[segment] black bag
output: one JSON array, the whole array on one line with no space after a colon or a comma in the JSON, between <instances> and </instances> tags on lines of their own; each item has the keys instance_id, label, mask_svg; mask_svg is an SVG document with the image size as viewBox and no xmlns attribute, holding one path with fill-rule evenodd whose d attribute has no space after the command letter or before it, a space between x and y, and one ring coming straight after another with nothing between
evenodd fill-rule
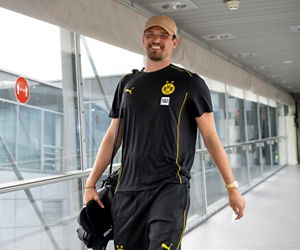
<instances>
[{"instance_id":1,"label":"black bag","mask_svg":"<svg viewBox=\"0 0 300 250\"><path fill-rule=\"evenodd\" d=\"M109 240L113 239L113 223L111 213L111 208L115 190L117 184L119 173L119 169L108 176L103 182L101 188L97 191L100 199L104 205L104 208L101 208L98 203L94 200L90 200L87 205L82 208L77 219L80 226L77 230L78 237L88 248L92 248L95 250L105 250Z\"/></svg>"}]
</instances>

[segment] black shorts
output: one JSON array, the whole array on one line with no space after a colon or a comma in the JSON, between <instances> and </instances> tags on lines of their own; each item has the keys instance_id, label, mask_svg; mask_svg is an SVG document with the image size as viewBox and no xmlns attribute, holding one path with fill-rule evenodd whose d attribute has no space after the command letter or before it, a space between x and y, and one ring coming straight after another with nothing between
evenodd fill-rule
<instances>
[{"instance_id":1,"label":"black shorts","mask_svg":"<svg viewBox=\"0 0 300 250\"><path fill-rule=\"evenodd\" d=\"M175 184L164 184L156 188L142 191L118 191L115 196L112 208L112 213L114 221L114 242L116 250L157 250L161 249L176 250L180 250L181 241L185 228L189 206L189 191L188 184Z\"/></svg>"}]
</instances>

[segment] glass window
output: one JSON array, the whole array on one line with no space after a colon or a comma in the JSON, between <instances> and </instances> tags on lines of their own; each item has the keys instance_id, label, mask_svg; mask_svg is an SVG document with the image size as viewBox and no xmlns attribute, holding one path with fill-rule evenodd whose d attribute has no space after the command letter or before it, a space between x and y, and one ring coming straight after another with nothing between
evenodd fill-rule
<instances>
[{"instance_id":1,"label":"glass window","mask_svg":"<svg viewBox=\"0 0 300 250\"><path fill-rule=\"evenodd\" d=\"M224 182L216 166L215 166L208 153L203 154L203 156L205 164L205 172L206 186L207 202L207 206L216 205L216 202L221 201L226 198L226 190L224 187Z\"/></svg>"},{"instance_id":2,"label":"glass window","mask_svg":"<svg viewBox=\"0 0 300 250\"><path fill-rule=\"evenodd\" d=\"M268 122L269 118L268 113L268 106L263 104L259 104L260 123L261 135L261 137L262 139L270 137L269 136L269 126Z\"/></svg>"},{"instance_id":3,"label":"glass window","mask_svg":"<svg viewBox=\"0 0 300 250\"><path fill-rule=\"evenodd\" d=\"M227 135L228 133L226 131L226 123L225 116L226 118L225 107L225 94L212 91L211 90L211 94L213 109L214 117L216 129L220 140L223 145L226 144L227 144Z\"/></svg>"},{"instance_id":4,"label":"glass window","mask_svg":"<svg viewBox=\"0 0 300 250\"><path fill-rule=\"evenodd\" d=\"M285 110L284 106L286 106L279 103L278 102L276 110L277 109L276 113L277 119L276 118L277 124L277 130L278 136L280 136L281 137L278 142L278 152L279 156L278 157L279 165L281 166L285 164L287 164L287 142L285 136L286 136L285 115Z\"/></svg>"},{"instance_id":5,"label":"glass window","mask_svg":"<svg viewBox=\"0 0 300 250\"><path fill-rule=\"evenodd\" d=\"M274 107L269 107L269 111L270 123L270 129L271 129L270 133L271 137L276 137L277 135L277 121L276 108Z\"/></svg>"},{"instance_id":6,"label":"glass window","mask_svg":"<svg viewBox=\"0 0 300 250\"><path fill-rule=\"evenodd\" d=\"M269 129L269 123L268 106L264 104L260 103L259 105L260 121L261 137L262 139L267 138L270 136ZM261 149L262 149L262 158L263 172L267 172L271 170L271 162L270 145L267 143L269 142L263 142Z\"/></svg>"},{"instance_id":7,"label":"glass window","mask_svg":"<svg viewBox=\"0 0 300 250\"><path fill-rule=\"evenodd\" d=\"M202 178L203 170L202 172L201 155L200 153L196 153L194 161L194 164L191 170L191 173L192 177L190 181L191 186L190 191L190 206L188 216L188 222L192 221L205 214L206 210L205 211L204 194Z\"/></svg>"},{"instance_id":8,"label":"glass window","mask_svg":"<svg viewBox=\"0 0 300 250\"><path fill-rule=\"evenodd\" d=\"M110 123L110 119L108 116L117 85L122 76L132 72L132 69L142 69L144 64L144 58L143 56L124 49L119 48L106 43L82 36L81 39L82 64L83 86L84 105L85 113L84 119L85 118L87 162L87 167L92 167L101 142ZM115 159L116 163L120 161L120 149Z\"/></svg>"},{"instance_id":9,"label":"glass window","mask_svg":"<svg viewBox=\"0 0 300 250\"><path fill-rule=\"evenodd\" d=\"M251 181L255 181L262 177L262 172L261 166L260 151L260 143L254 143L247 146L248 150L248 159L250 171L250 177Z\"/></svg>"},{"instance_id":10,"label":"glass window","mask_svg":"<svg viewBox=\"0 0 300 250\"><path fill-rule=\"evenodd\" d=\"M247 123L246 127L247 131L248 140L255 140L259 139L258 117L258 111L257 113L258 104L255 102L250 101L246 100L245 103L246 119Z\"/></svg>"},{"instance_id":11,"label":"glass window","mask_svg":"<svg viewBox=\"0 0 300 250\"><path fill-rule=\"evenodd\" d=\"M0 218L1 222L0 233L0 241L1 249L8 249L15 250L20 249L41 250L66 249L79 250L83 249L80 242L77 237L76 229L78 226L76 219L82 206L81 191L82 184L81 179L72 180L48 185L41 186L20 191L3 194L0 195Z\"/></svg>"},{"instance_id":12,"label":"glass window","mask_svg":"<svg viewBox=\"0 0 300 250\"><path fill-rule=\"evenodd\" d=\"M244 99L243 101L244 94L244 90L228 85L226 85L227 93L228 93L227 98L227 105L229 133L229 144L233 144L242 142L246 140L245 135L245 128L244 107Z\"/></svg>"},{"instance_id":13,"label":"glass window","mask_svg":"<svg viewBox=\"0 0 300 250\"><path fill-rule=\"evenodd\" d=\"M248 185L248 180L247 165L246 150L243 146L241 147L234 147L230 149L227 155L234 175L237 180L238 180L240 187L244 187Z\"/></svg>"},{"instance_id":14,"label":"glass window","mask_svg":"<svg viewBox=\"0 0 300 250\"><path fill-rule=\"evenodd\" d=\"M273 104L273 106L269 106L270 127L270 133L271 137L277 137L277 124L278 124L277 120L277 116L276 112L277 112L276 106L275 104L275 108ZM277 140L273 140L275 141L271 141L271 145L270 143L271 149L272 163L273 167L278 167L279 165L279 160L278 145Z\"/></svg>"},{"instance_id":15,"label":"glass window","mask_svg":"<svg viewBox=\"0 0 300 250\"><path fill-rule=\"evenodd\" d=\"M17 145L18 145L17 164L21 169L39 170L41 165L41 133L43 132L41 129L41 111L36 109L27 108L26 106L20 106L18 110L19 116L18 138Z\"/></svg>"},{"instance_id":16,"label":"glass window","mask_svg":"<svg viewBox=\"0 0 300 250\"><path fill-rule=\"evenodd\" d=\"M76 77L74 55L73 33L63 30L58 27L17 13L0 8L0 22L7 24L0 27L1 36L0 57L0 140L0 183L52 175L74 170L81 169L80 162L79 137ZM15 87L19 93L23 92L30 97L26 103L20 103L15 92ZM20 75L26 79L28 86L23 89L15 83ZM26 38L20 42L20 37Z\"/></svg>"},{"instance_id":17,"label":"glass window","mask_svg":"<svg viewBox=\"0 0 300 250\"><path fill-rule=\"evenodd\" d=\"M287 116L289 112L289 107L286 105L284 105L284 115Z\"/></svg>"},{"instance_id":18,"label":"glass window","mask_svg":"<svg viewBox=\"0 0 300 250\"><path fill-rule=\"evenodd\" d=\"M242 99L229 95L227 101L228 111L228 115L229 135L229 144L232 144L241 142L245 141L245 128L244 123L245 125L244 114L244 102Z\"/></svg>"}]
</instances>

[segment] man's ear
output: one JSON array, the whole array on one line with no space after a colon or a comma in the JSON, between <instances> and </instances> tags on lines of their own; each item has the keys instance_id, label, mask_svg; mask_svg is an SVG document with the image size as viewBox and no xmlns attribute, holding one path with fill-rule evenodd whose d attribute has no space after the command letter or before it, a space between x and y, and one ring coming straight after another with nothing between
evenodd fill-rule
<instances>
[{"instance_id":1,"label":"man's ear","mask_svg":"<svg viewBox=\"0 0 300 250\"><path fill-rule=\"evenodd\" d=\"M176 48L178 44L178 38L176 37L172 40L173 48Z\"/></svg>"}]
</instances>

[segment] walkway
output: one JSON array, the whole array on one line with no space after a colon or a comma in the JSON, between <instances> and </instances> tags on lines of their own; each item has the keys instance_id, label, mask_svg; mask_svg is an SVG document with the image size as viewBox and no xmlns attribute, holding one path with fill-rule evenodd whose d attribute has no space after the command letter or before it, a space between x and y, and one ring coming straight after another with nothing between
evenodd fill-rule
<instances>
[{"instance_id":1,"label":"walkway","mask_svg":"<svg viewBox=\"0 0 300 250\"><path fill-rule=\"evenodd\" d=\"M296 166L288 166L256 187L245 195L246 203L246 212L245 216L242 220L232 222L232 211L229 206L219 212L195 229L188 233L183 237L182 250L300 250L300 165Z\"/></svg>"}]
</instances>

